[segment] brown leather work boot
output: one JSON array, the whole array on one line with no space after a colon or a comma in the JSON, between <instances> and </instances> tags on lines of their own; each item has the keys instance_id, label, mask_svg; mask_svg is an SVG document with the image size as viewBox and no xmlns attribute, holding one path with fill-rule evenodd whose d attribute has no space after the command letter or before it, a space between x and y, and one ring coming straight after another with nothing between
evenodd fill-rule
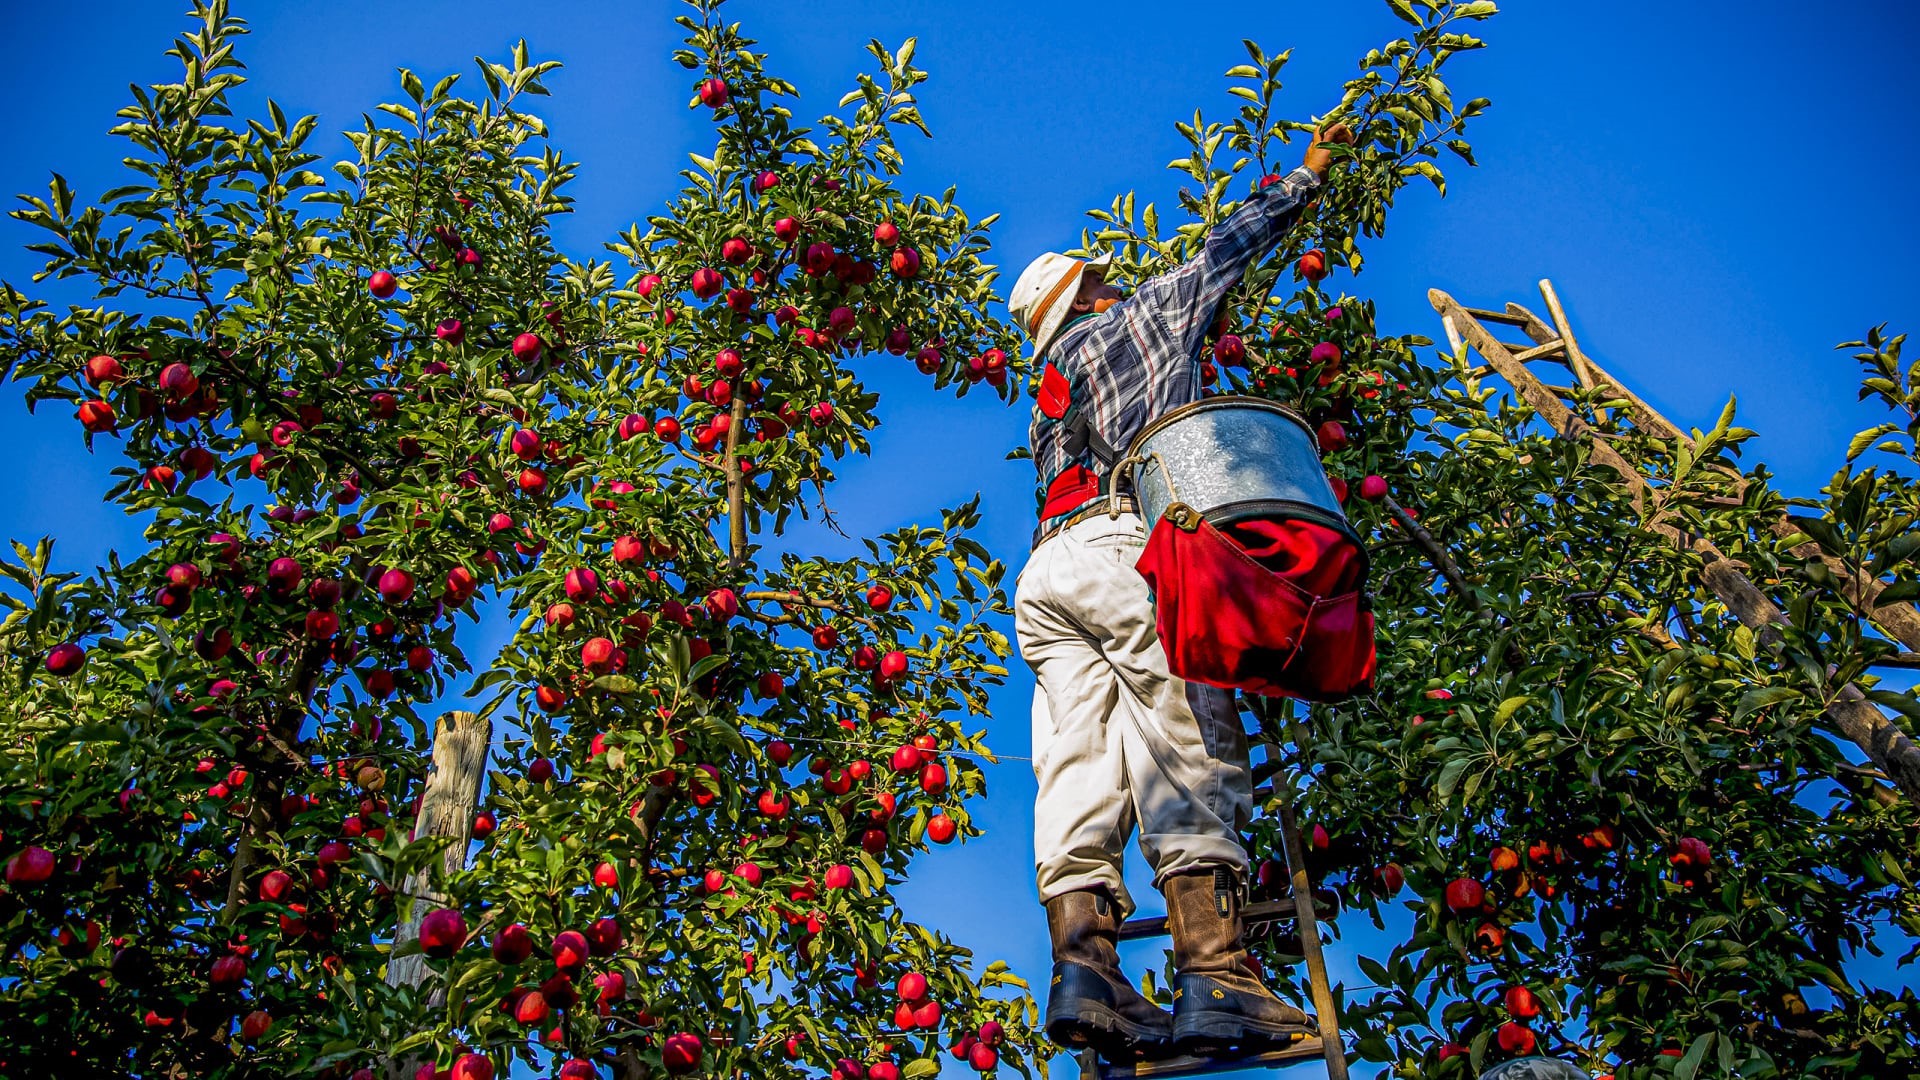
<instances>
[{"instance_id":1,"label":"brown leather work boot","mask_svg":"<svg viewBox=\"0 0 1920 1080\"><path fill-rule=\"evenodd\" d=\"M1163 884L1174 948L1174 1044L1180 1052L1211 1058L1234 1058L1286 1047L1318 1033L1316 1024L1301 1010L1276 998L1248 967L1241 916L1241 891L1235 874L1224 866L1168 877Z\"/></svg>"},{"instance_id":2,"label":"brown leather work boot","mask_svg":"<svg viewBox=\"0 0 1920 1080\"><path fill-rule=\"evenodd\" d=\"M1172 1022L1168 1014L1143 996L1121 972L1116 944L1120 920L1112 901L1104 891L1076 890L1046 901L1054 961L1047 1005L1046 1033L1058 1044L1072 1048L1090 1046L1110 1061L1124 1062L1170 1054Z\"/></svg>"}]
</instances>

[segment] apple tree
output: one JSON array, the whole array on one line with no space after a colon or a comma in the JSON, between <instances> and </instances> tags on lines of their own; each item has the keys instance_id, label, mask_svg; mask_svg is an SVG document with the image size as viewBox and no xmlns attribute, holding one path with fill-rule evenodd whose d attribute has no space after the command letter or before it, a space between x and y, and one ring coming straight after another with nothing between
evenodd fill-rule
<instances>
[{"instance_id":1,"label":"apple tree","mask_svg":"<svg viewBox=\"0 0 1920 1080\"><path fill-rule=\"evenodd\" d=\"M984 793L977 715L1009 649L981 616L1006 613L1001 567L971 537L974 505L865 541L858 557L819 556L835 460L861 451L882 413L854 363L916 363L937 389L1015 391L1012 335L992 318L986 232L952 198L899 191L897 133L921 126L912 46L871 48L877 69L813 129L794 123L795 92L709 0L681 18L690 105L715 124L677 199L592 258L570 258L551 235L575 172L530 109L556 65L515 54L433 82L402 70L401 94L346 134L349 156L323 169L312 117L234 116L244 21L208 0L172 50L179 81L136 88L113 133L127 142L126 183L87 204L60 177L13 216L41 230L42 273L0 292L0 362L36 408L73 409L78 436L126 458L107 497L144 524L146 547L85 575L58 570L47 539L0 564L8 695L0 714L4 1072L79 1071L157 1076L493 1076L526 1061L568 1077L709 1074L895 1079L934 1073L947 1049L979 1072L1034 1061L1034 1010L1019 978L907 918L892 894L916 855L975 833L966 804ZM491 729L484 799L449 831L419 820L436 734Z\"/></svg>"},{"instance_id":2,"label":"apple tree","mask_svg":"<svg viewBox=\"0 0 1920 1080\"><path fill-rule=\"evenodd\" d=\"M1272 701L1249 707L1278 753L1280 791L1314 827L1309 863L1347 913L1409 935L1387 954L1359 958L1370 985L1347 989L1343 1014L1360 1056L1401 1077L1468 1078L1505 1057L1549 1053L1620 1078L1906 1074L1914 1068L1916 996L1858 979L1856 962L1920 934L1912 852L1917 790L1897 793L1829 711L1848 692L1881 708L1910 738L1920 699L1874 679L1876 665L1910 662L1915 644L1901 645L1914 596L1913 372L1901 370L1898 337L1864 341L1865 390L1894 414L1853 441L1849 462L1872 449L1892 465L1840 473L1819 500L1787 499L1760 464L1741 466L1732 406L1708 432L1667 432L1610 386L1572 390L1571 423L1560 424L1466 353L1425 352L1429 339L1381 333L1371 303L1339 289L1404 182L1423 176L1444 192L1439 150L1474 161L1460 129L1485 101L1455 102L1442 67L1480 44L1463 29L1494 5L1393 1L1413 34L1367 55L1338 112L1359 134L1317 207L1231 301L1212 351L1221 388L1289 402L1309 419L1354 526L1368 538L1380 660L1375 690L1343 704L1300 710L1305 745L1290 745L1292 711ZM1179 227L1162 239L1152 206L1136 221L1132 194L1097 212L1086 246L1112 245L1126 274L1146 275L1185 257L1253 176L1269 172L1294 124L1271 113L1284 56L1249 47L1250 63L1229 72L1240 113L1227 123L1180 125L1192 143ZM1705 583L1737 565L1782 617L1755 626ZM1285 864L1271 820L1254 825L1255 852ZM1719 556L1673 537L1711 539ZM1269 964L1299 962L1269 946Z\"/></svg>"}]
</instances>

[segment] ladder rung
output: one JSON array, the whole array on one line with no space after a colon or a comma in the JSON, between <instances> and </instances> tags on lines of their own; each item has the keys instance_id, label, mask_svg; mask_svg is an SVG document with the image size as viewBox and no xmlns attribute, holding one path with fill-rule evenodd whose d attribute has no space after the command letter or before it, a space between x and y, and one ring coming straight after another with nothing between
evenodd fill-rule
<instances>
[{"instance_id":1,"label":"ladder rung","mask_svg":"<svg viewBox=\"0 0 1920 1080\"><path fill-rule=\"evenodd\" d=\"M1526 317L1506 312L1497 312L1483 309L1467 308L1463 307L1464 314L1484 322L1489 322L1518 327L1524 327L1528 325L1529 321Z\"/></svg>"},{"instance_id":2,"label":"ladder rung","mask_svg":"<svg viewBox=\"0 0 1920 1080\"><path fill-rule=\"evenodd\" d=\"M1251 926L1292 919L1296 913L1291 896L1283 899L1246 904L1240 911L1243 924ZM1129 920L1122 924L1117 935L1120 940L1131 940L1164 935L1168 933L1166 916L1162 915ZM1322 909L1316 906L1316 915Z\"/></svg>"},{"instance_id":3,"label":"ladder rung","mask_svg":"<svg viewBox=\"0 0 1920 1080\"><path fill-rule=\"evenodd\" d=\"M1237 1059L1215 1059L1186 1056L1128 1064L1100 1063L1099 1074L1102 1080L1143 1080L1149 1078L1192 1076L1250 1068L1281 1068L1296 1064L1323 1059L1323 1041L1316 1037L1301 1040L1291 1047Z\"/></svg>"},{"instance_id":4,"label":"ladder rung","mask_svg":"<svg viewBox=\"0 0 1920 1080\"><path fill-rule=\"evenodd\" d=\"M1565 348L1565 342L1561 339L1554 340L1514 353L1513 359L1518 362L1523 363L1558 353L1563 353ZM1508 351L1513 351L1510 345Z\"/></svg>"}]
</instances>

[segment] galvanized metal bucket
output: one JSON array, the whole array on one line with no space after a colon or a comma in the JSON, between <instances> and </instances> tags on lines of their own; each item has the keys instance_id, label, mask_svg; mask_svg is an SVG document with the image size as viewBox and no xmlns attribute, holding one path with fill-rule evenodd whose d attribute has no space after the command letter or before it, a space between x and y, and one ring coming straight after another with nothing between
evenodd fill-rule
<instances>
[{"instance_id":1,"label":"galvanized metal bucket","mask_svg":"<svg viewBox=\"0 0 1920 1080\"><path fill-rule=\"evenodd\" d=\"M1131 470L1132 488L1149 533L1171 507L1178 514L1196 513L1217 527L1257 518L1305 519L1334 529L1361 543L1348 524L1321 465L1313 432L1298 414L1278 403L1244 396L1217 396L1190 403L1162 416L1141 431L1115 470L1116 479Z\"/></svg>"}]
</instances>

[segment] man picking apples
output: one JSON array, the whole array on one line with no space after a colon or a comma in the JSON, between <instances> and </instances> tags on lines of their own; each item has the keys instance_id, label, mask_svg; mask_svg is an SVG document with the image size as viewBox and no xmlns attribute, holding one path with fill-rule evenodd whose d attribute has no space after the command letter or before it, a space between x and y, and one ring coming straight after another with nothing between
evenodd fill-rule
<instances>
[{"instance_id":1,"label":"man picking apples","mask_svg":"<svg viewBox=\"0 0 1920 1080\"><path fill-rule=\"evenodd\" d=\"M1254 262L1276 246L1326 179L1334 144L1351 144L1351 131L1337 122L1319 129L1300 169L1260 187L1212 231L1196 259L1141 284L1130 298L1104 280L1110 256L1084 262L1051 252L1034 260L1018 278L1008 307L1046 364L1029 437L1043 493L1034 550L1017 583L1016 628L1022 654L1036 675L1032 741L1038 782L1035 837L1038 890L1047 910L1054 962L1047 1016L1047 1033L1063 1045L1092 1045L1112 1060L1177 1051L1227 1057L1286 1046L1316 1031L1306 1014L1275 997L1248 968L1240 914L1247 861L1240 834L1252 815L1248 744L1231 692L1172 677L1157 633L1153 600L1134 566L1146 543L1145 526L1129 501L1117 520L1106 512L1112 466L1146 424L1202 396L1200 349L1217 308ZM1171 1018L1136 991L1118 965L1116 930L1134 906L1122 881L1123 847L1135 829L1168 909L1177 972Z\"/></svg>"}]
</instances>

